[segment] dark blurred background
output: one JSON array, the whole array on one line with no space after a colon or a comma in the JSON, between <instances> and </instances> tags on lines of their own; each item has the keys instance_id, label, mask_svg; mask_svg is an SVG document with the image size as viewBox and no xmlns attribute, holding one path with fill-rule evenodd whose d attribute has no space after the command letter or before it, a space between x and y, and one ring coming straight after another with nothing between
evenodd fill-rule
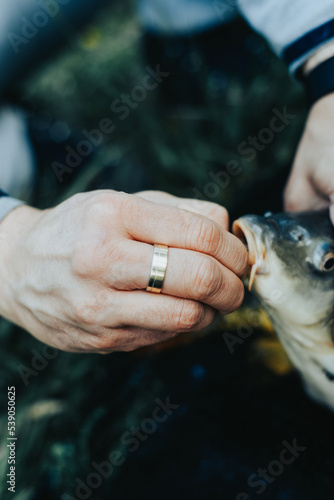
<instances>
[{"instance_id":1,"label":"dark blurred background","mask_svg":"<svg viewBox=\"0 0 334 500\"><path fill-rule=\"evenodd\" d=\"M334 497L333 415L309 400L274 336L267 319L252 297L247 296L243 308L229 317L219 318L206 332L185 335L161 345L131 353L115 353L107 356L54 353L46 360L43 345L23 331L1 319L1 414L2 442L0 458L1 498L11 498L6 483L8 470L6 443L7 386L17 386L17 470L16 500L54 500L76 498L149 500L171 498L242 500L260 498L264 500L325 500ZM41 208L51 207L75 193L86 190L108 188L133 192L144 189L158 189L183 197L195 197L223 204L230 210L231 220L242 214L282 210L282 192L306 118L305 98L301 87L289 77L286 67L273 55L264 42L241 21L190 37L163 37L143 32L138 23L132 3L128 0L103 9L55 55L19 81L8 97L23 106L29 115L30 131L38 161L38 175L32 204ZM68 146L74 151L85 137L82 131L96 129L103 118L112 118L115 128L73 171L60 173L54 162L65 165ZM110 109L112 103L142 83L147 67L157 67L171 74L122 119ZM262 490L247 483L250 476L279 458L284 441L294 442L307 448ZM282 131L271 136L263 132L277 111L282 113L285 108L296 117ZM125 463L115 467L108 478L101 478L92 464L106 461L113 450L117 450ZM167 400L177 407L162 423L148 423L159 402ZM245 153L249 136L264 138L255 154ZM141 433L136 445L123 442L122 434L133 435L138 427ZM85 486L77 493L78 478ZM231 350L230 338L238 339Z\"/></svg>"}]
</instances>

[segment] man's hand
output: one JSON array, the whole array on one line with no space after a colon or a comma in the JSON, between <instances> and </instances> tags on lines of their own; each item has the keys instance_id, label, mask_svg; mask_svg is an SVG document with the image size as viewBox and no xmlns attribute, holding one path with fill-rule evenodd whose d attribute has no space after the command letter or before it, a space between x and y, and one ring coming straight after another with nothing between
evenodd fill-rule
<instances>
[{"instance_id":1,"label":"man's hand","mask_svg":"<svg viewBox=\"0 0 334 500\"><path fill-rule=\"evenodd\" d=\"M247 265L247 253L241 242L227 231L228 219L226 210L216 204L176 198L162 193L149 192L133 195L111 191L98 191L74 196L55 208L43 211L23 206L12 211L0 224L0 314L21 326L45 343L66 351L107 353L115 350L128 351L167 339L180 332L198 330L211 323L217 310L227 313L239 307L243 298L243 286L241 280ZM154 243L169 245L169 259L162 293L158 295L145 291L149 279ZM202 212L206 216L191 212Z\"/></svg>"},{"instance_id":2,"label":"man's hand","mask_svg":"<svg viewBox=\"0 0 334 500\"><path fill-rule=\"evenodd\" d=\"M332 222L334 226L334 94L330 94L314 104L310 112L306 127L300 144L285 192L285 209L291 211L316 210L329 207Z\"/></svg>"}]
</instances>

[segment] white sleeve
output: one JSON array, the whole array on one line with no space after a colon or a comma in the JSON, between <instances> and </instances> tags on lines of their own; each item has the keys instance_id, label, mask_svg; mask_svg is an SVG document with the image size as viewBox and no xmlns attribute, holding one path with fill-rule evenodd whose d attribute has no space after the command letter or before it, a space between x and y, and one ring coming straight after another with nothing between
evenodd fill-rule
<instances>
[{"instance_id":1,"label":"white sleeve","mask_svg":"<svg viewBox=\"0 0 334 500\"><path fill-rule=\"evenodd\" d=\"M292 72L296 71L308 58L315 51L330 40L334 40L334 0L237 0L238 10L253 28L265 37L275 52L286 61Z\"/></svg>"}]
</instances>

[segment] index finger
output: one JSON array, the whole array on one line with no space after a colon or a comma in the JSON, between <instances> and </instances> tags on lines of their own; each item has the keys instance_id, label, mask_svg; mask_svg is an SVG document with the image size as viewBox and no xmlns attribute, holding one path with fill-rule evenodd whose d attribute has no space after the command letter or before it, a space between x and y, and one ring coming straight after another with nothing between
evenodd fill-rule
<instances>
[{"instance_id":1,"label":"index finger","mask_svg":"<svg viewBox=\"0 0 334 500\"><path fill-rule=\"evenodd\" d=\"M130 237L136 240L152 244L164 244L168 246L196 251L212 256L237 275L243 277L247 267L247 252L245 247L238 238L225 230L213 220L198 214L183 209L162 205L133 196L129 196L124 199L122 210L122 221L125 230Z\"/></svg>"},{"instance_id":2,"label":"index finger","mask_svg":"<svg viewBox=\"0 0 334 500\"><path fill-rule=\"evenodd\" d=\"M157 191L143 191L135 194L135 195L150 201L152 201L159 204L172 206L190 211L212 219L220 225L224 229L228 230L229 224L229 218L227 210L222 206L215 203L200 199L184 198L177 197L165 192Z\"/></svg>"}]
</instances>

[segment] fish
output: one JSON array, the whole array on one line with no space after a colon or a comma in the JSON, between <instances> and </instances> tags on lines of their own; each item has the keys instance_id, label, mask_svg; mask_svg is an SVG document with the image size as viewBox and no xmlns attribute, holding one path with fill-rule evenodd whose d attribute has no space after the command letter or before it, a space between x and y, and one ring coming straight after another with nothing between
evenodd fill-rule
<instances>
[{"instance_id":1,"label":"fish","mask_svg":"<svg viewBox=\"0 0 334 500\"><path fill-rule=\"evenodd\" d=\"M271 319L274 329L290 360L300 374L306 391L312 399L334 411L334 229L327 211L272 214L268 211L264 216L246 215L233 222L232 231L247 247L249 258L248 287L258 298Z\"/></svg>"}]
</instances>

